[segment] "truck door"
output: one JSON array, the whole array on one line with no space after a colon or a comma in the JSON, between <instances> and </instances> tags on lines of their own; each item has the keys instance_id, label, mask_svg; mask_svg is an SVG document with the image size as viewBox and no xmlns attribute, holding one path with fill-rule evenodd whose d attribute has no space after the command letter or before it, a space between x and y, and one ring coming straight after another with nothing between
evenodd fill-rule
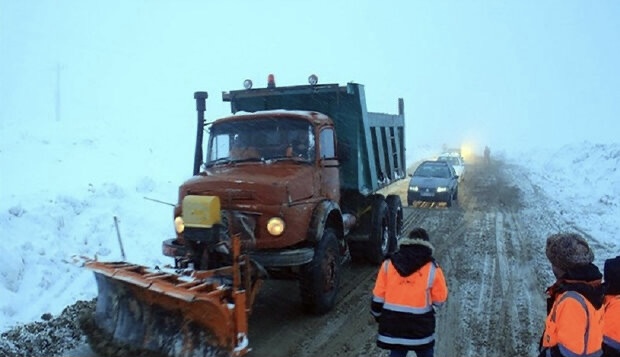
<instances>
[{"instance_id":1,"label":"truck door","mask_svg":"<svg viewBox=\"0 0 620 357\"><path fill-rule=\"evenodd\" d=\"M340 191L339 164L338 159L336 156L336 148L335 133L332 127L321 129L319 136L320 144L318 148L319 151L318 156L320 170L319 170L321 186L321 194L326 197L334 201L339 202L340 198Z\"/></svg>"}]
</instances>

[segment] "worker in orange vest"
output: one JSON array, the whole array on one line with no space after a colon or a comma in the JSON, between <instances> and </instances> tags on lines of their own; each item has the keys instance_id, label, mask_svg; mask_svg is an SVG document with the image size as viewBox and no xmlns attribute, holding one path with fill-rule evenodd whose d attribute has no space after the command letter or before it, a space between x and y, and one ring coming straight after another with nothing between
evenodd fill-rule
<instances>
[{"instance_id":1,"label":"worker in orange vest","mask_svg":"<svg viewBox=\"0 0 620 357\"><path fill-rule=\"evenodd\" d=\"M606 260L604 264L604 306L603 339L603 356L608 357L620 357L620 255L615 258Z\"/></svg>"},{"instance_id":2,"label":"worker in orange vest","mask_svg":"<svg viewBox=\"0 0 620 357\"><path fill-rule=\"evenodd\" d=\"M448 293L446 282L442 269L433 257L434 248L429 241L428 233L422 228L413 228L408 237L399 240L399 249L383 262L378 272L371 302L371 313L379 324L378 329L377 345L381 348L390 350L390 357L405 357L409 351L415 351L417 357L432 357L434 353L435 335L435 309L445 303Z\"/></svg>"},{"instance_id":3,"label":"worker in orange vest","mask_svg":"<svg viewBox=\"0 0 620 357\"><path fill-rule=\"evenodd\" d=\"M547 289L547 316L545 324L545 330L541 340L540 356L585 356L596 357L602 355L603 329L603 298L602 275L599 269L593 264L594 254L587 242L582 236L574 233L558 233L548 237L546 243L546 254L551 264L553 272L557 280L552 286Z\"/></svg>"}]
</instances>

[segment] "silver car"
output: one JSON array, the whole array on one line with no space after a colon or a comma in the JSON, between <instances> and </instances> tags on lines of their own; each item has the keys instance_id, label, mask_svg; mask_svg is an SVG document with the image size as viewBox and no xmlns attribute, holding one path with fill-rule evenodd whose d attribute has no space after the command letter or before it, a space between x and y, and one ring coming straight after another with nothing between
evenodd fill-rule
<instances>
[{"instance_id":1,"label":"silver car","mask_svg":"<svg viewBox=\"0 0 620 357\"><path fill-rule=\"evenodd\" d=\"M464 178L465 170L465 166L464 161L460 155L456 153L446 153L448 154L443 154L437 157L437 161L447 161L454 169L457 175L459 176L458 181L461 182Z\"/></svg>"}]
</instances>

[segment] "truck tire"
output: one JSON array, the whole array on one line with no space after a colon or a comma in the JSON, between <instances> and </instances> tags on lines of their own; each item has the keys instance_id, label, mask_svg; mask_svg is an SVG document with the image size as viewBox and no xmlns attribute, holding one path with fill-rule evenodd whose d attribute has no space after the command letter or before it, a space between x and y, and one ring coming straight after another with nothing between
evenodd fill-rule
<instances>
[{"instance_id":1,"label":"truck tire","mask_svg":"<svg viewBox=\"0 0 620 357\"><path fill-rule=\"evenodd\" d=\"M390 233L390 218L388 205L383 197L379 195L374 198L372 205L370 234L366 252L367 259L373 264L380 264L385 258L390 251L390 246L396 245L396 242L390 242L396 238Z\"/></svg>"},{"instance_id":2,"label":"truck tire","mask_svg":"<svg viewBox=\"0 0 620 357\"><path fill-rule=\"evenodd\" d=\"M389 252L394 252L397 248L397 244L398 240L402 234L403 224L403 216L402 203L399 195L388 195L386 198L386 202L388 207L389 213L389 231L391 235L389 242Z\"/></svg>"},{"instance_id":3,"label":"truck tire","mask_svg":"<svg viewBox=\"0 0 620 357\"><path fill-rule=\"evenodd\" d=\"M326 228L320 241L315 248L313 260L309 263L305 264L301 267L299 282L300 286L301 299L304 310L314 314L324 314L333 308L339 288L339 284L341 273L341 266L338 241L335 231L330 228Z\"/></svg>"}]
</instances>

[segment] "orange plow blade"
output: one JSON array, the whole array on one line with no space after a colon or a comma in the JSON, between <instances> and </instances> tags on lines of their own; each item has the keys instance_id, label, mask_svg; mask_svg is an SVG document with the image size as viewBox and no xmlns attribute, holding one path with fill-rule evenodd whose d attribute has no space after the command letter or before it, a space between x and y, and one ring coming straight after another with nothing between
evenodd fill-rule
<instances>
[{"instance_id":1,"label":"orange plow blade","mask_svg":"<svg viewBox=\"0 0 620 357\"><path fill-rule=\"evenodd\" d=\"M247 315L245 290L236 290L233 285L233 266L207 271L198 271L189 276L122 262L108 263L89 261L85 265L94 272L99 292L94 316L83 320L83 327L95 352L103 356L115 356L128 355L181 357L240 356L249 352L247 345Z\"/></svg>"}]
</instances>

